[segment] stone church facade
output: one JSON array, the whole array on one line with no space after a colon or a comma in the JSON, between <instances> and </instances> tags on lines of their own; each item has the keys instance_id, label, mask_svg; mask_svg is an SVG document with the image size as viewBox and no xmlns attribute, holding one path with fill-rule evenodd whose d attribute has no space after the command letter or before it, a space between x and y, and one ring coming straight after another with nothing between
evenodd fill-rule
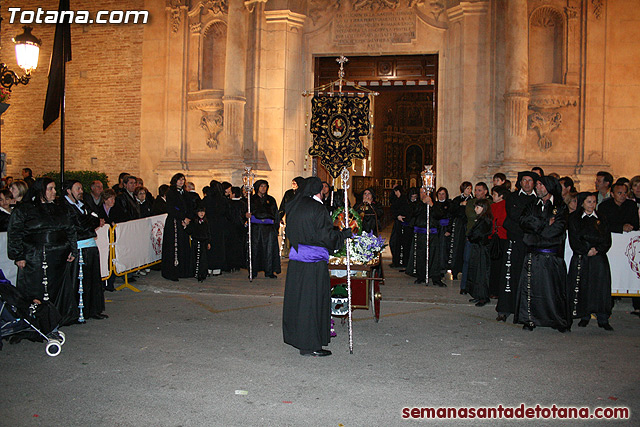
<instances>
[{"instance_id":1,"label":"stone church facade","mask_svg":"<svg viewBox=\"0 0 640 427\"><path fill-rule=\"evenodd\" d=\"M416 162L434 162L439 182L455 194L461 180L488 180L499 170L513 177L517 171L535 166L575 178L582 189L592 189L596 170L610 170L616 177L639 175L640 104L640 0L240 0L72 1L75 10L149 10L150 22L144 25L72 26L73 59L68 68L67 113L67 169L94 169L108 173L112 182L122 170L141 175L152 189L180 170L200 188L213 178L240 184L243 166L252 166L259 177L267 178L276 197L286 191L293 176L309 176L316 166L307 153L312 141L309 131L310 98L301 95L319 85L319 58L345 56L354 60L345 64L346 79L371 90L389 93L397 86L413 93L398 99L393 108L381 101L372 101L373 135L368 141L368 163L356 161L353 174L385 179L409 179L405 176L390 176L384 164L393 164L392 153L407 171L410 156L418 156ZM40 58L41 64L28 87L14 87L11 108L2 117L2 151L7 153L10 175L29 165L37 173L58 168L56 123L44 133L41 129L47 66L53 40L53 26L34 25L34 32L45 41ZM393 143L397 125L412 106L424 101L430 118L425 145L406 143L393 150L381 146ZM7 10L2 9L2 61L13 64L10 38L18 33L19 25L7 23ZM435 67L425 74L402 66L410 56ZM58 1L24 1L24 9L49 6L54 10Z\"/></svg>"}]
</instances>

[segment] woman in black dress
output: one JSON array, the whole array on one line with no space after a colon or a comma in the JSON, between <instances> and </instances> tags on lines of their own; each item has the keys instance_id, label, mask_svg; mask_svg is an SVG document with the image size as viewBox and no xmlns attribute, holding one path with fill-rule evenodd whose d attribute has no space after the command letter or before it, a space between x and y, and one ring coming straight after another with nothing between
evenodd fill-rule
<instances>
[{"instance_id":1,"label":"woman in black dress","mask_svg":"<svg viewBox=\"0 0 640 427\"><path fill-rule=\"evenodd\" d=\"M20 204L13 210L8 227L8 257L14 261L18 267L18 273L16 287L20 290L24 297L34 301L52 301L62 316L61 325L77 322L79 313L74 293L72 277L72 263L77 255L77 237L75 228L65 208L55 203L56 192L54 181L47 177L37 179Z\"/></svg>"},{"instance_id":2,"label":"woman in black dress","mask_svg":"<svg viewBox=\"0 0 640 427\"><path fill-rule=\"evenodd\" d=\"M162 255L162 277L176 282L180 278L186 278L191 277L190 260L190 250L189 237L186 231L186 228L192 219L193 215L184 196L185 192L184 186L185 182L185 176L181 173L177 173L172 178L170 182L170 186L166 196L167 216L164 229Z\"/></svg>"},{"instance_id":3,"label":"woman in black dress","mask_svg":"<svg viewBox=\"0 0 640 427\"><path fill-rule=\"evenodd\" d=\"M490 300L489 289L490 265L490 259L488 247L489 243L489 236L491 235L493 227L493 216L491 210L491 202L487 199L481 199L476 202L475 209L477 216L476 220L467 237L471 245L471 251L469 265L469 271L467 281L467 289L472 298L469 302L474 302L480 307L485 305Z\"/></svg>"},{"instance_id":4,"label":"woman in black dress","mask_svg":"<svg viewBox=\"0 0 640 427\"><path fill-rule=\"evenodd\" d=\"M472 199L472 182L465 181L460 186L461 194L457 196L451 201L450 216L451 223L449 245L448 258L447 262L449 267L452 271L453 280L457 279L458 273L462 272L464 248L465 246L467 218L465 212L465 208L468 201Z\"/></svg>"},{"instance_id":5,"label":"woman in black dress","mask_svg":"<svg viewBox=\"0 0 640 427\"><path fill-rule=\"evenodd\" d=\"M573 318L580 318L579 327L586 327L589 322L591 313L596 313L598 325L608 331L614 331L609 323L612 307L610 267L606 253L611 247L611 234L605 219L597 214L595 210L597 203L597 198L593 193L583 192L578 195L578 209L570 215L568 223L569 242L573 252L568 275L568 285L570 292L570 301Z\"/></svg>"},{"instance_id":6,"label":"woman in black dress","mask_svg":"<svg viewBox=\"0 0 640 427\"><path fill-rule=\"evenodd\" d=\"M372 188L367 188L362 195L362 202L356 205L354 209L361 216L363 227L363 231L377 235L379 235L380 222L383 215L383 208L377 204L375 200L375 194Z\"/></svg>"}]
</instances>

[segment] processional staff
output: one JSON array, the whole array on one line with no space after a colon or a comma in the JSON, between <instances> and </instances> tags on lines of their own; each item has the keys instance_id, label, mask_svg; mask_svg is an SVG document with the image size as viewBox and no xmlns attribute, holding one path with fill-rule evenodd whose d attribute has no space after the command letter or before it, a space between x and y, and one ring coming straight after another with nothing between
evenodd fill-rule
<instances>
[{"instance_id":1,"label":"processional staff","mask_svg":"<svg viewBox=\"0 0 640 427\"><path fill-rule=\"evenodd\" d=\"M249 213L251 213L251 196L253 192L253 187L255 175L251 169L251 167L244 167L245 171L243 174L243 185L247 192L247 198L248 204L247 208ZM252 262L252 236L251 217L248 220L248 261L249 279L251 283L253 279Z\"/></svg>"},{"instance_id":2,"label":"processional staff","mask_svg":"<svg viewBox=\"0 0 640 427\"><path fill-rule=\"evenodd\" d=\"M434 191L435 187L435 174L432 170L432 165L425 165L423 170L421 174L423 182L423 187L426 193L431 198L430 193ZM426 226L427 230L426 239L426 255L425 278L425 284L428 285L429 279L429 256L430 236L431 232L430 221L430 206L427 202L426 211Z\"/></svg>"}]
</instances>

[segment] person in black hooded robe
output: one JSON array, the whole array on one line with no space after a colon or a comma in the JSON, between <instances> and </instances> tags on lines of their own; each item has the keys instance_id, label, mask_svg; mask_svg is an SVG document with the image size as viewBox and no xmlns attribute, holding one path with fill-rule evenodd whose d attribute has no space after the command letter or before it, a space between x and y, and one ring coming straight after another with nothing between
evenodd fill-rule
<instances>
[{"instance_id":1,"label":"person in black hooded robe","mask_svg":"<svg viewBox=\"0 0 640 427\"><path fill-rule=\"evenodd\" d=\"M229 221L231 225L228 231L228 235L227 258L228 266L232 271L247 267L247 220L246 216L247 210L247 205L246 200L242 198L242 190L238 187L232 187L232 194L229 209Z\"/></svg>"},{"instance_id":2,"label":"person in black hooded robe","mask_svg":"<svg viewBox=\"0 0 640 427\"><path fill-rule=\"evenodd\" d=\"M424 187L419 187L420 200L413 204L413 211L410 222L413 226L413 243L410 250L407 268L405 273L416 278L415 283L429 285L426 281L427 241L429 235L429 276L434 286L446 287L446 284L442 281L443 275L443 266L438 234L439 230L440 220L445 218L446 212L438 202L434 203L430 196L426 191ZM429 225L427 225L427 205L431 206L429 217Z\"/></svg>"},{"instance_id":3,"label":"person in black hooded robe","mask_svg":"<svg viewBox=\"0 0 640 427\"><path fill-rule=\"evenodd\" d=\"M181 173L177 173L172 178L170 182L170 187L166 195L167 216L164 229L162 251L162 277L176 282L180 278L188 278L192 277L191 270L191 250L188 236L186 228L194 216L185 197L185 176Z\"/></svg>"},{"instance_id":4,"label":"person in black hooded robe","mask_svg":"<svg viewBox=\"0 0 640 427\"><path fill-rule=\"evenodd\" d=\"M409 256L410 244L412 233L412 229L409 222L410 218L411 209L408 198L403 190L402 186L398 185L393 188L390 204L392 215L394 219L392 231L389 241L389 245L392 255L392 268L406 268L406 264Z\"/></svg>"},{"instance_id":5,"label":"person in black hooded robe","mask_svg":"<svg viewBox=\"0 0 640 427\"><path fill-rule=\"evenodd\" d=\"M578 195L578 209L569 216L568 229L569 241L573 254L569 267L568 280L572 317L581 319L577 326L586 327L589 322L591 313L596 313L598 325L608 331L614 331L608 322L612 309L611 282L611 273L607 253L611 246L611 234L607 221L595 211L597 200L595 193L583 192Z\"/></svg>"},{"instance_id":6,"label":"person in black hooded robe","mask_svg":"<svg viewBox=\"0 0 640 427\"><path fill-rule=\"evenodd\" d=\"M286 232L291 242L291 249L285 286L283 312L283 336L284 342L300 350L300 355L327 356L332 352L321 348L330 342L331 293L328 266L329 254L342 248L345 239L351 236L351 231L348 227L341 231L334 229L331 219L321 200L322 183L316 176L305 179L304 187L288 207Z\"/></svg>"},{"instance_id":7,"label":"person in black hooded robe","mask_svg":"<svg viewBox=\"0 0 640 427\"><path fill-rule=\"evenodd\" d=\"M78 255L76 230L65 208L55 203L56 190L54 181L46 176L37 179L23 199L12 212L8 227L7 244L8 258L14 260L18 268L16 286L22 295L30 301L52 301L62 317L60 324L64 325L76 322L79 314L78 307L73 290L72 263Z\"/></svg>"},{"instance_id":8,"label":"person in black hooded robe","mask_svg":"<svg viewBox=\"0 0 640 427\"><path fill-rule=\"evenodd\" d=\"M280 206L278 211L280 219L280 223L283 227L285 225L286 217L287 206L288 202L292 201L301 185L304 181L304 177L298 176L292 180L292 188L287 190L283 196ZM288 253L290 248L290 244L289 240L286 236L286 232L285 231L284 242L282 245L283 249L282 257L286 257Z\"/></svg>"},{"instance_id":9,"label":"person in black hooded robe","mask_svg":"<svg viewBox=\"0 0 640 427\"><path fill-rule=\"evenodd\" d=\"M281 272L281 268L278 244L279 217L277 204L275 199L268 194L269 183L265 180L259 180L254 183L254 189L255 193L251 195L251 245L252 267L253 278L257 277L259 271L265 271L265 277L274 278Z\"/></svg>"},{"instance_id":10,"label":"person in black hooded robe","mask_svg":"<svg viewBox=\"0 0 640 427\"><path fill-rule=\"evenodd\" d=\"M540 176L536 182L536 192L538 200L524 208L520 221L520 226L524 232L523 240L527 250L521 275L517 298L517 307L514 317L514 323L523 323L523 329L532 331L536 326L551 327L561 332L570 330L572 320L569 305L569 293L567 287L567 271L564 259L564 246L568 215L568 209L561 196L561 189L557 179L549 176Z\"/></svg>"},{"instance_id":11,"label":"person in black hooded robe","mask_svg":"<svg viewBox=\"0 0 640 427\"><path fill-rule=\"evenodd\" d=\"M229 247L228 241L230 237L231 224L230 219L230 199L225 196L225 191L222 184L215 180L211 180L208 191L203 201L206 212L208 224L210 231L210 238L211 248L208 252L208 268L213 276L221 275L222 271L230 271L228 251Z\"/></svg>"}]
</instances>

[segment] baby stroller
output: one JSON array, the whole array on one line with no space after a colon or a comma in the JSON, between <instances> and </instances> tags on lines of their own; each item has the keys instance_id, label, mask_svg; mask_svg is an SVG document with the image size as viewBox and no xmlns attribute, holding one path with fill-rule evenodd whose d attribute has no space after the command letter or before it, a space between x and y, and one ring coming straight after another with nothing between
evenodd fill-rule
<instances>
[{"instance_id":1,"label":"baby stroller","mask_svg":"<svg viewBox=\"0 0 640 427\"><path fill-rule=\"evenodd\" d=\"M65 342L65 334L57 329L61 317L55 306L50 301L42 301L39 305L23 297L18 290L5 277L0 269L0 351L2 347L2 340L6 337L18 338L14 341L18 342L23 336L28 339L40 341L46 340L46 354L53 357L59 355Z\"/></svg>"}]
</instances>

